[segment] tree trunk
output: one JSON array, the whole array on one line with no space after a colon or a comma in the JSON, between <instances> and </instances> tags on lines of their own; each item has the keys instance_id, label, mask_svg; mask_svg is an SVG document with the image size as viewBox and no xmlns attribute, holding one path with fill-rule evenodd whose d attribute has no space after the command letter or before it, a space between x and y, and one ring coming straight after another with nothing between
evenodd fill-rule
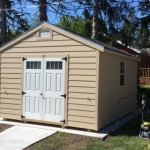
<instances>
[{"instance_id":1,"label":"tree trunk","mask_svg":"<svg viewBox=\"0 0 150 150\"><path fill-rule=\"evenodd\" d=\"M94 0L94 6L93 4L94 9L93 18L92 31L92 38L96 40L98 39L98 18L99 4L99 0Z\"/></svg>"},{"instance_id":2,"label":"tree trunk","mask_svg":"<svg viewBox=\"0 0 150 150\"><path fill-rule=\"evenodd\" d=\"M0 21L1 35L1 45L7 42L7 32L6 17L6 11L2 9L5 9L5 0L0 0L0 11L1 9L0 14Z\"/></svg>"},{"instance_id":3,"label":"tree trunk","mask_svg":"<svg viewBox=\"0 0 150 150\"><path fill-rule=\"evenodd\" d=\"M39 0L39 5L40 5L39 9L40 15L40 22L44 22L43 21L47 22L48 18L47 20L47 16L46 9L47 11L46 3L47 5L47 0Z\"/></svg>"}]
</instances>

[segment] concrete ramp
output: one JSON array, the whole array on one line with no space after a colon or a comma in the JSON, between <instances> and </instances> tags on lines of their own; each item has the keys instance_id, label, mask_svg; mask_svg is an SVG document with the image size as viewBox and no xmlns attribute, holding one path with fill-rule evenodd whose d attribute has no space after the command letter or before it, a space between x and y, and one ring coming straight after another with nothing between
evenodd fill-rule
<instances>
[{"instance_id":1,"label":"concrete ramp","mask_svg":"<svg viewBox=\"0 0 150 150\"><path fill-rule=\"evenodd\" d=\"M40 140L49 136L52 135L58 131L56 130L49 130L37 128L28 127L20 126L14 126L0 133L0 150L22 150L27 147L35 143Z\"/></svg>"}]
</instances>

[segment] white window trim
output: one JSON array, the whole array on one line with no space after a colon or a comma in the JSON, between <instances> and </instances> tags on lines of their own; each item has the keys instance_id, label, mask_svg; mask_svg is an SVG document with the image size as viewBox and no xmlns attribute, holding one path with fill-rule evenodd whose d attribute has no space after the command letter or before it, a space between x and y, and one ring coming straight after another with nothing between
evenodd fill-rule
<instances>
[{"instance_id":1,"label":"white window trim","mask_svg":"<svg viewBox=\"0 0 150 150\"><path fill-rule=\"evenodd\" d=\"M52 30L45 28L41 29L37 32L37 41L50 40L52 40L52 36L53 38L52 34L53 34ZM40 37L40 31L47 31L45 30L49 30L50 34L50 36L48 37Z\"/></svg>"},{"instance_id":2,"label":"white window trim","mask_svg":"<svg viewBox=\"0 0 150 150\"><path fill-rule=\"evenodd\" d=\"M125 62L121 61L120 64L121 65L121 63L124 63L124 73L121 73L120 71L120 81L121 79L121 75L124 75L124 85L121 85L120 83L120 87L125 87L125 75L126 67L126 63ZM120 67L121 70L121 66Z\"/></svg>"},{"instance_id":3,"label":"white window trim","mask_svg":"<svg viewBox=\"0 0 150 150\"><path fill-rule=\"evenodd\" d=\"M50 30L40 30L39 33L39 37L43 38L47 37L46 38L50 37ZM45 36L45 35L42 34L45 33L43 34L47 33L49 34Z\"/></svg>"}]
</instances>

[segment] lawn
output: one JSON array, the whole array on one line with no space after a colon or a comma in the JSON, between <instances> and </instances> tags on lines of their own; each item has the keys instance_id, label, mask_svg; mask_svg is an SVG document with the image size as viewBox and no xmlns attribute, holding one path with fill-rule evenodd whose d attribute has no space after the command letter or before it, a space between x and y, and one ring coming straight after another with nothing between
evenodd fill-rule
<instances>
[{"instance_id":1,"label":"lawn","mask_svg":"<svg viewBox=\"0 0 150 150\"><path fill-rule=\"evenodd\" d=\"M139 132L140 125L141 121L141 116L137 116L132 120L131 121L126 123L122 126L116 131L110 135L104 140L100 140L100 139L82 136L59 132L31 146L24 150L144 150L149 141L150 140L142 139L138 136Z\"/></svg>"},{"instance_id":2,"label":"lawn","mask_svg":"<svg viewBox=\"0 0 150 150\"><path fill-rule=\"evenodd\" d=\"M103 141L97 141L92 143L88 143L86 147L87 148L81 149L84 150L144 150L144 148L148 143L149 141L145 139L141 139L138 135L141 121L141 116L139 116L128 122L126 123L122 126L115 132Z\"/></svg>"}]
</instances>

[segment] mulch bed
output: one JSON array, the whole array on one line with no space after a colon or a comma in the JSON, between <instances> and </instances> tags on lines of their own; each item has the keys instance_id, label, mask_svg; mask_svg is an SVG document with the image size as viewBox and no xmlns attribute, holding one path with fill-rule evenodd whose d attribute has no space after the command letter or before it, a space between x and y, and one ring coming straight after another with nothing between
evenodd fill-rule
<instances>
[{"instance_id":1,"label":"mulch bed","mask_svg":"<svg viewBox=\"0 0 150 150\"><path fill-rule=\"evenodd\" d=\"M11 127L12 127L12 125L2 124L0 124L0 132L2 132L7 129Z\"/></svg>"}]
</instances>

